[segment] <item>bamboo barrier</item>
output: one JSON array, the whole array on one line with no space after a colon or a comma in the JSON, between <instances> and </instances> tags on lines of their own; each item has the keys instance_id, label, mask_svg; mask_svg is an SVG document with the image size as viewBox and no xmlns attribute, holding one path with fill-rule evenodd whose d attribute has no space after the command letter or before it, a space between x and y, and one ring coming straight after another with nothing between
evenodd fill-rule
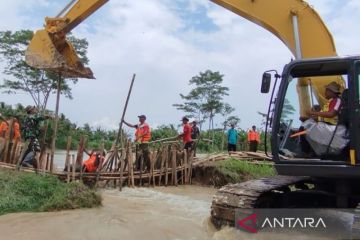
<instances>
[{"instance_id":1,"label":"bamboo barrier","mask_svg":"<svg viewBox=\"0 0 360 240\"><path fill-rule=\"evenodd\" d=\"M89 173L83 170L83 154L85 151L86 138L82 138L78 147L76 156L70 153L71 143L71 137L68 137L67 142L66 155L64 161L65 166L62 172L57 172L52 170L51 154L46 151L41 151L40 158L38 153L36 159L37 169L19 167L28 147L29 142L23 143L16 141L10 144L8 139L4 138L0 138L0 168L11 169L21 169L22 171L33 172L41 171L42 174L51 174L57 176L63 181L68 182L80 180L87 184L103 187L112 184L120 190L126 185L130 187L141 186L147 186L151 187L160 186L175 186L188 184L192 184L192 169L197 166L210 162L226 160L230 156L226 153L211 155L201 159L194 158L193 153L182 149L178 142L161 142L155 146L149 146L149 151L142 149L138 149L137 145L133 144L128 140L123 148L118 148L114 143L111 149L99 162L95 172ZM269 159L264 153L240 152L231 152L230 157L237 159L242 160L250 161L255 164L273 164L265 161ZM101 153L105 151L104 141L102 141L97 151Z\"/></svg>"}]
</instances>

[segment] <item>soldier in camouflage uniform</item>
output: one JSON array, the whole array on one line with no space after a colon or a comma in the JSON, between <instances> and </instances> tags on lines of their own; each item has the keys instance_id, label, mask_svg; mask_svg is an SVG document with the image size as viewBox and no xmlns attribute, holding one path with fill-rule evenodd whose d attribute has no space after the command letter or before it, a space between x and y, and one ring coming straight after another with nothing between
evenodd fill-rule
<instances>
[{"instance_id":1,"label":"soldier in camouflage uniform","mask_svg":"<svg viewBox=\"0 0 360 240\"><path fill-rule=\"evenodd\" d=\"M21 163L22 166L31 167L36 167L36 163L35 158L36 152L39 152L40 150L39 140L38 139L40 135L40 123L45 120L51 117L47 116L42 116L38 114L38 110L33 106L27 106L26 108L27 116L24 121L22 127L24 138L28 146Z\"/></svg>"}]
</instances>

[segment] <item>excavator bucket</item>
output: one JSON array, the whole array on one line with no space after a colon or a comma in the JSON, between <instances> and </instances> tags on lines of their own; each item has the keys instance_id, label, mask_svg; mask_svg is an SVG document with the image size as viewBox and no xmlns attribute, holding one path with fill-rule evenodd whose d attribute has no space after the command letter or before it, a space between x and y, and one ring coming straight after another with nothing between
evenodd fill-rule
<instances>
[{"instance_id":1,"label":"excavator bucket","mask_svg":"<svg viewBox=\"0 0 360 240\"><path fill-rule=\"evenodd\" d=\"M26 51L25 56L26 63L30 66L35 68L47 70L59 73L64 77L73 78L87 78L94 79L93 73L90 68L84 67L77 54L72 44L65 39L59 40L56 45L51 35L45 30L38 30L33 37Z\"/></svg>"}]
</instances>

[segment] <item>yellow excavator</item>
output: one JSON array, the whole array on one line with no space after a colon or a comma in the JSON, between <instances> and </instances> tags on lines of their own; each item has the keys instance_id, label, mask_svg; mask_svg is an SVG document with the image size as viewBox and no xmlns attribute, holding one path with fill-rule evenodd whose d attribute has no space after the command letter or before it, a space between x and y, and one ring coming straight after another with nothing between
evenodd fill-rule
<instances>
[{"instance_id":1,"label":"yellow excavator","mask_svg":"<svg viewBox=\"0 0 360 240\"><path fill-rule=\"evenodd\" d=\"M296 59L310 58L328 56L337 56L332 36L319 16L309 4L302 0L274 0L270 1L264 0L213 0L211 1L259 25L268 30L278 37L289 49L294 55ZM73 77L92 78L94 77L91 69L84 67L70 42L66 41L66 35L73 29L93 13L110 0L73 0L55 17L49 17L45 18L45 28L37 31L34 36L26 52L26 62L33 67L54 71L60 73L65 77ZM310 85L314 89L313 93L322 106L326 101L325 96L324 86L334 80L344 86L344 82L341 78L331 79L319 79L312 81L308 78L304 78L299 81L298 85L301 115L305 115L306 110L311 108L309 93L306 88L301 87Z\"/></svg>"},{"instance_id":2,"label":"yellow excavator","mask_svg":"<svg viewBox=\"0 0 360 240\"><path fill-rule=\"evenodd\" d=\"M253 180L221 188L214 197L211 212L211 220L217 227L226 224L235 225L235 212L242 209L257 208L310 207L327 207L356 208L360 202L360 129L356 123L360 122L360 57L338 57L332 36L318 14L307 2L300 0L211 0L211 1L266 29L278 37L294 55L295 60L284 66L282 74L275 73L276 80L281 79L275 99L276 81L274 86L268 113L268 124L271 129L271 145L272 157L279 176ZM323 156L301 157L287 153L295 153L298 147L290 134L293 130L288 121L289 113L285 103L290 100L298 113L291 121L306 116L307 111L316 104L323 106L326 102L325 90L327 85L335 80L343 89L347 88L347 101L343 102L344 113L348 135L347 145L335 156L327 153ZM45 29L37 31L26 53L26 62L31 66L58 72L66 76L93 77L91 70L84 68L71 45L66 39L66 35L83 20L107 2L107 0L78 0L72 2L55 18L46 18ZM272 70L264 73L262 92L269 91ZM328 153L332 142L325 148ZM337 140L334 135L330 141Z\"/></svg>"}]
</instances>

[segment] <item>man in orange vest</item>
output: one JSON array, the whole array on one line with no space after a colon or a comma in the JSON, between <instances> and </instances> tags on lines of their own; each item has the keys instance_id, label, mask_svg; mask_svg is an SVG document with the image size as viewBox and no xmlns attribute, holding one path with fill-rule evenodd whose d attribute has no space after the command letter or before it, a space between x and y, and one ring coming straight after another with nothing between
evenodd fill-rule
<instances>
[{"instance_id":1,"label":"man in orange vest","mask_svg":"<svg viewBox=\"0 0 360 240\"><path fill-rule=\"evenodd\" d=\"M102 154L98 151L92 150L90 154L89 153L89 158L83 162L83 166L84 172L90 172L88 173L94 172L96 171L100 164L100 163L104 161L104 155L100 155Z\"/></svg>"},{"instance_id":2,"label":"man in orange vest","mask_svg":"<svg viewBox=\"0 0 360 240\"><path fill-rule=\"evenodd\" d=\"M18 121L17 118L14 117L12 120L13 120L13 124L12 128L13 134L9 137L13 140L11 141L16 141L18 138L20 141L21 136L20 131L20 126ZM2 136L4 139L10 130L9 124L10 126L10 120L5 121L1 122L0 127L0 136L1 138Z\"/></svg>"},{"instance_id":3,"label":"man in orange vest","mask_svg":"<svg viewBox=\"0 0 360 240\"><path fill-rule=\"evenodd\" d=\"M144 115L140 115L138 116L139 120L139 124L137 124L133 125L128 123L124 120L122 121L128 126L136 129L135 134L135 141L137 144L137 150L141 151L142 151L144 158L144 165L146 165L147 170L150 171L150 155L148 143L150 142L151 138L151 132L150 127L146 122L145 124L146 116ZM140 168L140 161L138 151L137 151L137 155L135 165L137 170L141 169Z\"/></svg>"},{"instance_id":4,"label":"man in orange vest","mask_svg":"<svg viewBox=\"0 0 360 240\"><path fill-rule=\"evenodd\" d=\"M256 126L252 126L252 130L249 130L248 135L248 140L250 151L255 152L257 151L258 144L260 143L260 136L258 132L256 130Z\"/></svg>"}]
</instances>

